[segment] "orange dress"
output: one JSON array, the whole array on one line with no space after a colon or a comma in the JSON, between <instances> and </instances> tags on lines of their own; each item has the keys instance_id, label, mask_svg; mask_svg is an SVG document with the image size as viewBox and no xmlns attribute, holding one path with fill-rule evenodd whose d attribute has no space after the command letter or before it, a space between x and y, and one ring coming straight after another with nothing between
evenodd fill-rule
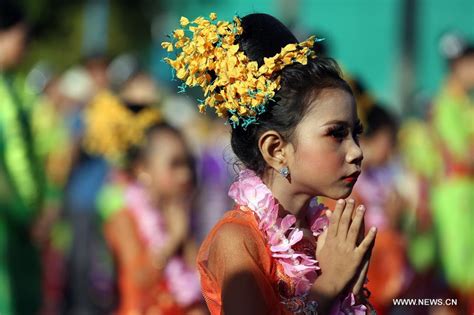
<instances>
[{"instance_id":1,"label":"orange dress","mask_svg":"<svg viewBox=\"0 0 474 315\"><path fill-rule=\"evenodd\" d=\"M285 274L283 266L273 258L268 244L263 232L259 229L257 219L254 213L244 207L237 207L226 213L222 219L216 224L202 244L197 256L197 265L201 280L201 289L211 315L220 315L224 313L223 306L223 301L227 299L230 308L239 307L243 304L251 304L258 308L258 311L252 310L256 314L282 315L301 314L311 309L311 302L295 295L296 283ZM356 305L355 297L350 294L346 296L341 294L329 311L331 315L351 313L358 314L368 314L372 309L370 303ZM310 239L304 238L291 247L297 252L305 254L315 259L316 244ZM233 293L238 290L242 293L242 284L246 281L245 303L232 299ZM234 266L245 266L245 273ZM255 286L249 289L250 284Z\"/></svg>"},{"instance_id":2,"label":"orange dress","mask_svg":"<svg viewBox=\"0 0 474 315\"><path fill-rule=\"evenodd\" d=\"M185 314L184 310L178 305L167 287L166 282L161 271L153 265L152 258L145 244L141 239L135 219L131 213L125 209L123 209L113 215L105 224L105 234L108 242L114 254L118 269L118 280L120 296L119 307L117 311L117 315L137 315L141 314L158 315L176 315Z\"/></svg>"},{"instance_id":3,"label":"orange dress","mask_svg":"<svg viewBox=\"0 0 474 315\"><path fill-rule=\"evenodd\" d=\"M250 211L242 211L237 208L226 213L211 231L201 246L197 258L197 264L201 279L202 291L211 315L223 314L222 304L224 285L231 281L232 271L226 264L227 259L223 259L227 254L239 260L246 260L246 270L251 269L252 279L256 281L264 299L265 309L268 310L267 314L278 315L291 314L281 302L280 292L288 290L288 283L281 280L284 276L276 262L272 257L263 233L259 230L255 215ZM232 233L223 233L223 227L230 224L245 234L245 238L237 237L233 242L228 236L232 237ZM224 243L223 238L227 241L228 246L222 247L217 244Z\"/></svg>"}]
</instances>

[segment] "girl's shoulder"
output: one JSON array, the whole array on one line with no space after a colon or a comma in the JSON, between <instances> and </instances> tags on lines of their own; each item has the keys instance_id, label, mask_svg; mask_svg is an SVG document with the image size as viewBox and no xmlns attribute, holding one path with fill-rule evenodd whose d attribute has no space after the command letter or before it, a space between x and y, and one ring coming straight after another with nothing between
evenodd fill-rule
<instances>
[{"instance_id":1,"label":"girl's shoulder","mask_svg":"<svg viewBox=\"0 0 474 315\"><path fill-rule=\"evenodd\" d=\"M104 235L111 250L117 255L126 257L127 260L131 260L137 255L145 249L145 245L140 236L137 223L127 208L123 208L113 213L104 223L103 226Z\"/></svg>"},{"instance_id":2,"label":"girl's shoulder","mask_svg":"<svg viewBox=\"0 0 474 315\"><path fill-rule=\"evenodd\" d=\"M236 206L235 208L226 212L221 219L217 222L208 235L203 243L208 243L209 245L226 241L229 242L247 242L249 239L253 241L247 243L258 245L261 239L263 242L264 237L258 227L258 223L254 214L242 207Z\"/></svg>"},{"instance_id":3,"label":"girl's shoulder","mask_svg":"<svg viewBox=\"0 0 474 315\"><path fill-rule=\"evenodd\" d=\"M215 226L216 229L222 225L232 223L247 226L250 228L256 228L258 231L258 226L256 218L253 212L249 210L242 206L236 205L233 209L226 212L218 222Z\"/></svg>"},{"instance_id":4,"label":"girl's shoulder","mask_svg":"<svg viewBox=\"0 0 474 315\"><path fill-rule=\"evenodd\" d=\"M225 259L227 252L238 258L238 252L244 250L245 254L269 264L271 255L267 246L264 234L259 230L257 221L253 212L237 206L235 208L225 213L223 217L218 221L201 245L197 259L198 264L208 265L209 260L214 260L218 256L217 260Z\"/></svg>"},{"instance_id":5,"label":"girl's shoulder","mask_svg":"<svg viewBox=\"0 0 474 315\"><path fill-rule=\"evenodd\" d=\"M225 214L214 227L201 245L197 258L197 264L200 275L202 290L211 314L220 314L222 307L222 297L224 288L229 288L238 283L248 288L241 294L249 299L260 296L269 309L273 309L278 302L273 285L276 278L274 263L264 235L258 228L258 223L253 212L237 207ZM270 314L281 314L272 310Z\"/></svg>"}]
</instances>

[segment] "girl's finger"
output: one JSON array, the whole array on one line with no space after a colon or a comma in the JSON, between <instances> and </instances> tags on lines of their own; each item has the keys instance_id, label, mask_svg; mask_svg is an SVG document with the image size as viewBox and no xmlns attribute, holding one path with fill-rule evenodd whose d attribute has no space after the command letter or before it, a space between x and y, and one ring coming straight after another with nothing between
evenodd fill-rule
<instances>
[{"instance_id":1,"label":"girl's finger","mask_svg":"<svg viewBox=\"0 0 474 315\"><path fill-rule=\"evenodd\" d=\"M365 209L363 205L359 205L361 206L357 207L355 216L350 226L347 236L347 240L351 245L356 246L356 243L362 223L365 211Z\"/></svg>"},{"instance_id":2,"label":"girl's finger","mask_svg":"<svg viewBox=\"0 0 474 315\"><path fill-rule=\"evenodd\" d=\"M323 247L324 247L328 232L328 229L324 229L324 230L318 237L316 245L316 256L317 258L321 257L319 255Z\"/></svg>"},{"instance_id":3,"label":"girl's finger","mask_svg":"<svg viewBox=\"0 0 474 315\"><path fill-rule=\"evenodd\" d=\"M354 201L353 199L349 199L343 212L340 219L338 228L337 233L338 238L342 239L340 240L345 240L347 236L348 231L351 220L355 202Z\"/></svg>"},{"instance_id":4,"label":"girl's finger","mask_svg":"<svg viewBox=\"0 0 474 315\"><path fill-rule=\"evenodd\" d=\"M364 285L368 270L369 264L369 259L365 259L363 262L363 265L361 269L354 285L352 291L353 294L358 295L363 286Z\"/></svg>"},{"instance_id":5,"label":"girl's finger","mask_svg":"<svg viewBox=\"0 0 474 315\"><path fill-rule=\"evenodd\" d=\"M362 218L361 227L362 227L359 231L357 239L357 243L356 244L357 246L361 243L364 238L365 234L365 214Z\"/></svg>"},{"instance_id":6,"label":"girl's finger","mask_svg":"<svg viewBox=\"0 0 474 315\"><path fill-rule=\"evenodd\" d=\"M366 236L361 243L356 249L361 255L362 256L372 247L376 236L377 230L375 227L371 227L368 234Z\"/></svg>"},{"instance_id":7,"label":"girl's finger","mask_svg":"<svg viewBox=\"0 0 474 315\"><path fill-rule=\"evenodd\" d=\"M345 200L341 199L337 201L336 206L334 211L329 218L328 238L329 237L335 237L337 234L340 217L345 205Z\"/></svg>"}]
</instances>

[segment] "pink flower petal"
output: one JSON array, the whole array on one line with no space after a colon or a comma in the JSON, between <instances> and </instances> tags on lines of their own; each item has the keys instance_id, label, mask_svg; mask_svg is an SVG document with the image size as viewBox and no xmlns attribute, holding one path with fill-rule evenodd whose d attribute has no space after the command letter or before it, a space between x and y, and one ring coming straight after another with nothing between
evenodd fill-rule
<instances>
[{"instance_id":1,"label":"pink flower petal","mask_svg":"<svg viewBox=\"0 0 474 315\"><path fill-rule=\"evenodd\" d=\"M274 205L271 209L271 210L266 212L261 218L261 222L259 224L259 229L264 230L266 230L275 225L278 214L278 205Z\"/></svg>"},{"instance_id":2,"label":"pink flower petal","mask_svg":"<svg viewBox=\"0 0 474 315\"><path fill-rule=\"evenodd\" d=\"M288 251L291 247L288 241L289 240L283 239L281 242L275 245L271 246L270 250L273 252L284 252Z\"/></svg>"},{"instance_id":3,"label":"pink flower petal","mask_svg":"<svg viewBox=\"0 0 474 315\"><path fill-rule=\"evenodd\" d=\"M299 242L303 237L303 231L296 229L295 229L290 233L289 237L288 235L290 245L293 245Z\"/></svg>"},{"instance_id":4,"label":"pink flower petal","mask_svg":"<svg viewBox=\"0 0 474 315\"><path fill-rule=\"evenodd\" d=\"M291 215L287 215L282 219L281 224L281 228L283 232L283 233L287 231L296 221L296 220L295 216Z\"/></svg>"},{"instance_id":5,"label":"pink flower petal","mask_svg":"<svg viewBox=\"0 0 474 315\"><path fill-rule=\"evenodd\" d=\"M329 221L327 217L325 216L321 216L315 220L311 226L311 231L312 231L314 236L318 236L320 234L324 231L324 227L326 227L329 225Z\"/></svg>"},{"instance_id":6,"label":"pink flower petal","mask_svg":"<svg viewBox=\"0 0 474 315\"><path fill-rule=\"evenodd\" d=\"M339 314L345 314L348 312L350 312L356 315L365 315L366 313L367 308L366 306L361 304L359 305L355 305L355 297L353 293L350 293L343 301L341 305L341 313Z\"/></svg>"}]
</instances>

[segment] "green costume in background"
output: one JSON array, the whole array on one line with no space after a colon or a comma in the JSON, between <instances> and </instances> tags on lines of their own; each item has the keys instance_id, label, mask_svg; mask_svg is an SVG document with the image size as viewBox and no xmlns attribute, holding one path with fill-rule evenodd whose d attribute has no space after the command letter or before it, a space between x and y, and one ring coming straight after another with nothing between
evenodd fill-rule
<instances>
[{"instance_id":1,"label":"green costume in background","mask_svg":"<svg viewBox=\"0 0 474 315\"><path fill-rule=\"evenodd\" d=\"M24 80L20 77L12 74L0 72L0 314L4 315L15 314L36 314L40 303L41 292L40 287L40 265L38 253L31 240L31 225L42 204L44 184L44 178L36 152L31 123L31 115L35 101L34 95L27 90Z\"/></svg>"},{"instance_id":2,"label":"green costume in background","mask_svg":"<svg viewBox=\"0 0 474 315\"><path fill-rule=\"evenodd\" d=\"M446 278L449 284L465 292L474 292L474 234L473 230L474 218L474 118L474 101L465 93L456 93L446 86L434 102L432 125L443 163L440 173L435 181L430 194L434 222L439 241L441 261Z\"/></svg>"},{"instance_id":3,"label":"green costume in background","mask_svg":"<svg viewBox=\"0 0 474 315\"><path fill-rule=\"evenodd\" d=\"M423 272L438 263L441 268L444 278L450 287L454 288L465 294L474 291L474 235L472 228L474 221L474 156L474 103L466 94L454 91L446 86L434 101L429 122L419 121L407 121L404 125L401 146L405 161L411 171L416 175L424 189L419 198L419 203L428 209L432 219L432 227L422 230L411 227L410 231L409 254L411 263L418 272Z\"/></svg>"}]
</instances>

